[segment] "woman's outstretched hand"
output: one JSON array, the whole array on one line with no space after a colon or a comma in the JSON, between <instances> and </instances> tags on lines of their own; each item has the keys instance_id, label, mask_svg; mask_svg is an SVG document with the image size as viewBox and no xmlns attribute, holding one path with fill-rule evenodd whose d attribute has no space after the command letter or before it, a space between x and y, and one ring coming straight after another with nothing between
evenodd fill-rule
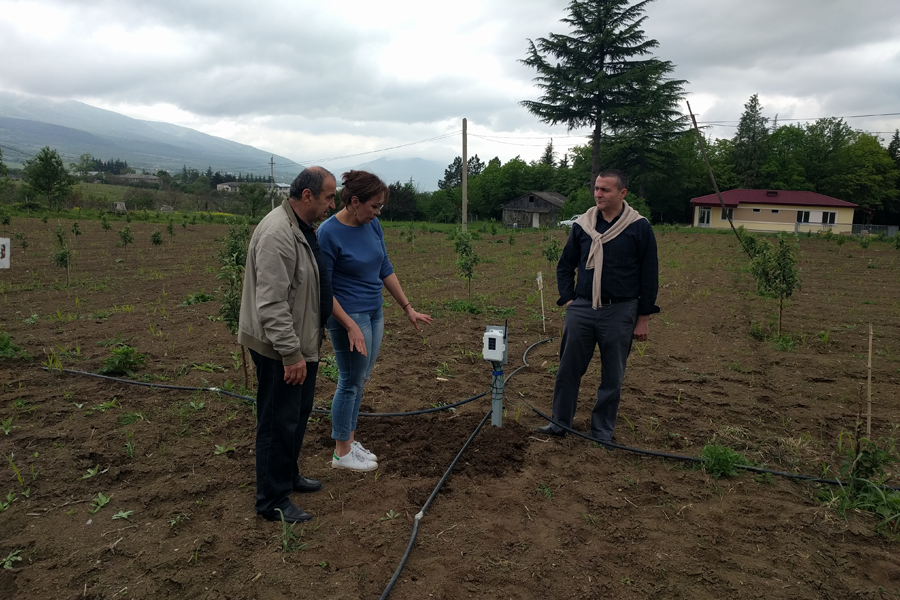
<instances>
[{"instance_id":1,"label":"woman's outstretched hand","mask_svg":"<svg viewBox=\"0 0 900 600\"><path fill-rule=\"evenodd\" d=\"M418 322L420 321L426 324L432 324L432 318L430 315L418 312L413 309L410 304L406 309L406 314L409 319L417 331L419 330Z\"/></svg>"}]
</instances>

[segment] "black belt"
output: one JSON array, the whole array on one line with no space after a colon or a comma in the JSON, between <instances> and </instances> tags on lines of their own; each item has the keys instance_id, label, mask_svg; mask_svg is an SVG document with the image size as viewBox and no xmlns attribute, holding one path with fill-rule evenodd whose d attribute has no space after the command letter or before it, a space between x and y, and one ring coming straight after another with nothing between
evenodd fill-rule
<instances>
[{"instance_id":1,"label":"black belt","mask_svg":"<svg viewBox=\"0 0 900 600\"><path fill-rule=\"evenodd\" d=\"M610 305L618 303L627 302L632 300L635 298L601 298L600 305Z\"/></svg>"}]
</instances>

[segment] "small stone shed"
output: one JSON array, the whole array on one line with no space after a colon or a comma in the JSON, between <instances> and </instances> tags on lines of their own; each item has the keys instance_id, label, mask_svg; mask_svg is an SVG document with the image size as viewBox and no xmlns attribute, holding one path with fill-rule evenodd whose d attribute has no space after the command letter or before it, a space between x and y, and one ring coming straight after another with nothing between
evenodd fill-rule
<instances>
[{"instance_id":1,"label":"small stone shed","mask_svg":"<svg viewBox=\"0 0 900 600\"><path fill-rule=\"evenodd\" d=\"M536 191L531 191L503 205L502 222L504 227L530 228L549 227L555 226L558 221L558 215L567 198L558 192Z\"/></svg>"}]
</instances>

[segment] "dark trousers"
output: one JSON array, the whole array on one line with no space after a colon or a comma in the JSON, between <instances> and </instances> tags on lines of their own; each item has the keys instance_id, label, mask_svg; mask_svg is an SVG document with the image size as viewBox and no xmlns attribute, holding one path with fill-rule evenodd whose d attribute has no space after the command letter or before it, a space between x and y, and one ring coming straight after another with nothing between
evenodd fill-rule
<instances>
[{"instance_id":1,"label":"dark trousers","mask_svg":"<svg viewBox=\"0 0 900 600\"><path fill-rule=\"evenodd\" d=\"M309 417L313 408L318 362L306 362L307 374L304 384L294 385L284 383L284 369L281 361L270 359L250 349L251 356L256 366L258 383L257 406L256 467L257 487L256 512L268 511L287 506L295 477L299 475L298 460Z\"/></svg>"},{"instance_id":2,"label":"dark trousers","mask_svg":"<svg viewBox=\"0 0 900 600\"><path fill-rule=\"evenodd\" d=\"M595 347L599 346L601 362L601 382L597 391L597 399L591 415L591 436L608 442L613 436L627 359L631 347L637 316L637 300L633 300L604 306L594 311L589 300L577 299L567 308L561 342L560 359L554 387L552 416L555 421L571 427L574 419L581 381L592 359Z\"/></svg>"}]
</instances>

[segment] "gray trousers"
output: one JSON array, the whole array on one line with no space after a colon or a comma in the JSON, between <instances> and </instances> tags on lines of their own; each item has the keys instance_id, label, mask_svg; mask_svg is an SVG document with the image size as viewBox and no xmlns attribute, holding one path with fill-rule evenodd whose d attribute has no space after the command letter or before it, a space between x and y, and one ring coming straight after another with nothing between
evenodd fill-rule
<instances>
[{"instance_id":1,"label":"gray trousers","mask_svg":"<svg viewBox=\"0 0 900 600\"><path fill-rule=\"evenodd\" d=\"M601 382L597 391L597 399L591 415L591 436L609 442L613 436L627 359L631 347L637 316L638 300L634 300L603 306L596 310L592 309L590 300L578 298L567 309L561 341L560 360L554 387L552 417L556 421L572 428L581 381L591 361L595 347L599 345L601 362Z\"/></svg>"}]
</instances>

